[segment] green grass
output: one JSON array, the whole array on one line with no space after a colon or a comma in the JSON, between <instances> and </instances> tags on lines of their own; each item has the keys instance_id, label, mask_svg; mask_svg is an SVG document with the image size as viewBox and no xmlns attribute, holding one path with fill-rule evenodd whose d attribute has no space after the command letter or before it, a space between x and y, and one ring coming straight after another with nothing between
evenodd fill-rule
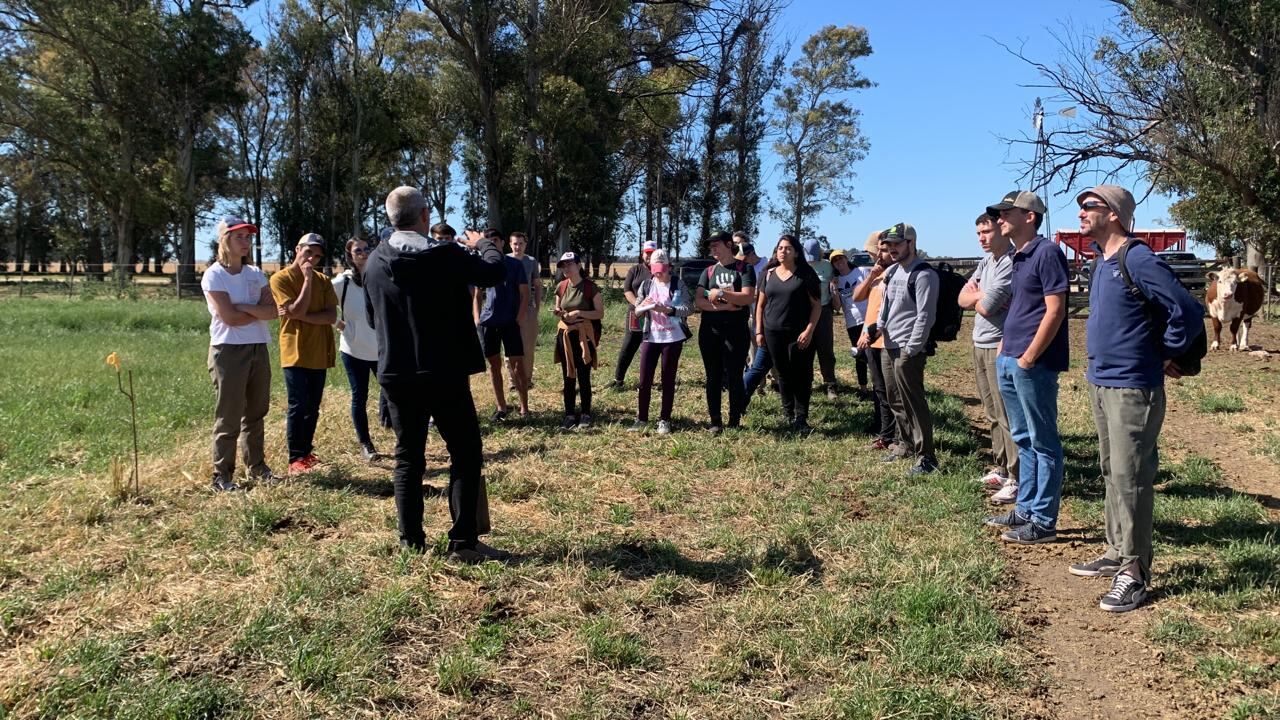
<instances>
[{"instance_id":1,"label":"green grass","mask_svg":"<svg viewBox=\"0 0 1280 720\"><path fill-rule=\"evenodd\" d=\"M815 399L811 420L820 432L805 440L780 432L777 395L754 399L742 430L712 437L703 432L703 373L695 341L683 353L673 435L631 435L635 392L596 391L597 430L586 434L559 434L559 384L545 323L533 395L535 422L485 425L486 475L495 528L491 542L518 554L513 563L458 568L442 562L448 499L429 494L426 515L434 549L423 557L398 552L388 463L372 466L360 459L349 425L345 377L331 371L318 437L328 462L321 474L227 498L203 491L212 396L205 364L207 315L201 302L8 299L0 318L9 339L0 354L14 369L0 385L0 421L32 430L7 436L0 496L0 643L22 661L0 681L0 717L420 717L624 717L975 718L1019 716L1040 681L1024 625L1008 608L1014 586L1003 553L976 521L986 510L971 480L981 468L963 400L931 387L943 471L922 481L904 482L901 467L881 465L860 431L871 419L867 403ZM1273 678L1261 652L1276 656L1276 534L1255 499L1229 491L1214 464L1194 457L1166 469L1156 505L1160 589L1170 597L1145 633L1208 688L1247 687L1230 698L1235 717L1266 717ZM129 445L122 404L102 357L114 349L135 372L143 428L144 498L120 502L104 498L104 468ZM1096 450L1085 423L1067 433L1071 510L1092 523L1101 519ZM268 428L271 458L281 456L284 394L277 376ZM615 302L607 318L600 378L611 374L622 314ZM448 481L442 442L432 434L426 482L436 489ZM965 347L950 343L930 363L930 373L966 368ZM472 386L482 418L493 407L487 378L475 377ZM852 363L840 352L842 379L852 385ZM379 448L390 450L390 435L375 427Z\"/></svg>"},{"instance_id":2,"label":"green grass","mask_svg":"<svg viewBox=\"0 0 1280 720\"><path fill-rule=\"evenodd\" d=\"M1200 397L1197 407L1201 413L1233 413L1244 412L1246 408L1244 400L1238 393L1208 393Z\"/></svg>"}]
</instances>

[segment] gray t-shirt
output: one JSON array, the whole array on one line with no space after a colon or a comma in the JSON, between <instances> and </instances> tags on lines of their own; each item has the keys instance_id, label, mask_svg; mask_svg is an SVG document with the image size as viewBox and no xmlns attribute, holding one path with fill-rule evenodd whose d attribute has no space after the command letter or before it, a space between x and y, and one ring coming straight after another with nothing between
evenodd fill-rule
<instances>
[{"instance_id":1,"label":"gray t-shirt","mask_svg":"<svg viewBox=\"0 0 1280 720\"><path fill-rule=\"evenodd\" d=\"M995 348L1003 338L1003 328L1012 292L1013 249L1011 245L1007 254L997 257L989 253L981 259L972 277L977 281L984 294L978 304L990 315L986 316L975 312L973 335L974 347L986 349Z\"/></svg>"},{"instance_id":2,"label":"gray t-shirt","mask_svg":"<svg viewBox=\"0 0 1280 720\"><path fill-rule=\"evenodd\" d=\"M532 256L526 255L522 258L518 258L512 253L508 253L507 256L519 260L523 265L529 285L529 308L536 307L538 299L534 291L534 286L535 282L540 276L540 270L538 261Z\"/></svg>"},{"instance_id":3,"label":"gray t-shirt","mask_svg":"<svg viewBox=\"0 0 1280 720\"><path fill-rule=\"evenodd\" d=\"M885 287L879 322L886 349L899 349L902 355L910 357L925 352L929 335L936 318L936 307L939 281L937 273L932 270L918 269L923 260L916 258L906 269L895 263L886 274L888 280ZM909 291L914 285L914 293Z\"/></svg>"}]
</instances>

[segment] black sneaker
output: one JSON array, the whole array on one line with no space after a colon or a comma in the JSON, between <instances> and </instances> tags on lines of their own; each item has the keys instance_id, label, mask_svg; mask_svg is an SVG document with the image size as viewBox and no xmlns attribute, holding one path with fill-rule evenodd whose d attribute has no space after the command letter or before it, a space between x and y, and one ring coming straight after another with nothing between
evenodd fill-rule
<instances>
[{"instance_id":1,"label":"black sneaker","mask_svg":"<svg viewBox=\"0 0 1280 720\"><path fill-rule=\"evenodd\" d=\"M1100 609L1111 612L1125 612L1135 609L1145 601L1148 594L1142 581L1126 573L1118 573L1113 579L1111 589L1101 599L1099 605Z\"/></svg>"},{"instance_id":2,"label":"black sneaker","mask_svg":"<svg viewBox=\"0 0 1280 720\"><path fill-rule=\"evenodd\" d=\"M649 425L647 421L637 420L627 429L628 432L637 433L643 433L647 431Z\"/></svg>"},{"instance_id":3,"label":"black sneaker","mask_svg":"<svg viewBox=\"0 0 1280 720\"><path fill-rule=\"evenodd\" d=\"M1001 535L1001 539L1010 543L1026 545L1053 542L1057 540L1056 530L1042 527L1032 521L1015 528L1012 528Z\"/></svg>"},{"instance_id":4,"label":"black sneaker","mask_svg":"<svg viewBox=\"0 0 1280 720\"><path fill-rule=\"evenodd\" d=\"M233 480L224 477L216 472L213 476L211 485L214 492L233 492L241 490L243 488Z\"/></svg>"},{"instance_id":5,"label":"black sneaker","mask_svg":"<svg viewBox=\"0 0 1280 720\"><path fill-rule=\"evenodd\" d=\"M275 474L270 468L264 465L260 472L253 474L253 480L255 484L265 486L274 486L283 482L283 479Z\"/></svg>"},{"instance_id":6,"label":"black sneaker","mask_svg":"<svg viewBox=\"0 0 1280 720\"><path fill-rule=\"evenodd\" d=\"M579 416L577 427L574 429L581 430L587 430L591 428L592 424L592 415L584 413Z\"/></svg>"},{"instance_id":7,"label":"black sneaker","mask_svg":"<svg viewBox=\"0 0 1280 720\"><path fill-rule=\"evenodd\" d=\"M454 549L449 550L445 560L454 564L464 564L473 565L482 563L489 559L474 548L459 547Z\"/></svg>"},{"instance_id":8,"label":"black sneaker","mask_svg":"<svg viewBox=\"0 0 1280 720\"><path fill-rule=\"evenodd\" d=\"M1109 559L1104 556L1087 563L1072 564L1068 569L1071 574L1083 577L1114 577L1118 572L1121 565L1119 561Z\"/></svg>"},{"instance_id":9,"label":"black sneaker","mask_svg":"<svg viewBox=\"0 0 1280 720\"><path fill-rule=\"evenodd\" d=\"M834 383L830 383L826 385L826 398L830 401L834 401L838 399L838 395L836 387Z\"/></svg>"},{"instance_id":10,"label":"black sneaker","mask_svg":"<svg viewBox=\"0 0 1280 720\"><path fill-rule=\"evenodd\" d=\"M508 560L511 556L510 552L492 547L483 542L477 540L473 549L489 560L502 561Z\"/></svg>"},{"instance_id":11,"label":"black sneaker","mask_svg":"<svg viewBox=\"0 0 1280 720\"><path fill-rule=\"evenodd\" d=\"M608 385L608 388L613 391L618 392L624 391L626 388L625 381L616 379Z\"/></svg>"},{"instance_id":12,"label":"black sneaker","mask_svg":"<svg viewBox=\"0 0 1280 720\"><path fill-rule=\"evenodd\" d=\"M791 430L802 437L806 437L814 432L814 428L808 424L808 422L804 420L796 420L791 425Z\"/></svg>"},{"instance_id":13,"label":"black sneaker","mask_svg":"<svg viewBox=\"0 0 1280 720\"><path fill-rule=\"evenodd\" d=\"M708 428L708 433L713 436L718 436L722 434L723 430L723 426L717 423L712 423Z\"/></svg>"},{"instance_id":14,"label":"black sneaker","mask_svg":"<svg viewBox=\"0 0 1280 720\"><path fill-rule=\"evenodd\" d=\"M938 466L936 460L926 457L921 457L917 464L908 471L908 475L913 476L925 475L930 474L937 470Z\"/></svg>"},{"instance_id":15,"label":"black sneaker","mask_svg":"<svg viewBox=\"0 0 1280 720\"><path fill-rule=\"evenodd\" d=\"M378 458L378 454L371 442L362 444L361 454L364 460L371 462Z\"/></svg>"},{"instance_id":16,"label":"black sneaker","mask_svg":"<svg viewBox=\"0 0 1280 720\"><path fill-rule=\"evenodd\" d=\"M490 419L492 423L497 423L505 421L507 419L509 412L508 410L504 410L498 409L492 414Z\"/></svg>"},{"instance_id":17,"label":"black sneaker","mask_svg":"<svg viewBox=\"0 0 1280 720\"><path fill-rule=\"evenodd\" d=\"M560 429L566 431L571 430L577 426L578 422L576 417L572 415L566 415L560 425Z\"/></svg>"},{"instance_id":18,"label":"black sneaker","mask_svg":"<svg viewBox=\"0 0 1280 720\"><path fill-rule=\"evenodd\" d=\"M1021 527L1030 523L1029 519L1022 516L1015 509L1001 515L987 517L984 522L985 526L1005 529L1011 529Z\"/></svg>"}]
</instances>

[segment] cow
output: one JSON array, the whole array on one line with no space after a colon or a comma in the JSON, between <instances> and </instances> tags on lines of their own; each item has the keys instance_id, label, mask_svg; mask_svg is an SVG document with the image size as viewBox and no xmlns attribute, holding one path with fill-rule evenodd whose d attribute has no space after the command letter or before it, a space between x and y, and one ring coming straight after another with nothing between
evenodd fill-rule
<instances>
[{"instance_id":1,"label":"cow","mask_svg":"<svg viewBox=\"0 0 1280 720\"><path fill-rule=\"evenodd\" d=\"M1215 337L1210 349L1219 349L1221 331L1224 325L1229 326L1233 338L1229 351L1249 349L1248 334L1252 319L1261 309L1264 299L1264 284L1258 274L1252 270L1227 268L1219 272L1211 272L1207 274L1206 302L1212 322Z\"/></svg>"}]
</instances>

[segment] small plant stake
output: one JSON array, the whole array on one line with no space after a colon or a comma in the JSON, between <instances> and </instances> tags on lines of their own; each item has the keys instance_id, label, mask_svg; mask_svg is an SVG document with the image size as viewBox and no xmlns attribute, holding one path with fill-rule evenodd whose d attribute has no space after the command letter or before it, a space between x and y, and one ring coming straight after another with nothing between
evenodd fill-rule
<instances>
[{"instance_id":1,"label":"small plant stake","mask_svg":"<svg viewBox=\"0 0 1280 720\"><path fill-rule=\"evenodd\" d=\"M133 386L132 371L122 371L121 362L116 352L112 352L106 359L106 363L115 369L116 373L119 392L129 400L131 408L131 425L133 441L133 468L131 480L132 494L136 497L140 495L140 482L138 436L136 413L136 399ZM125 391L123 374L127 372L129 390Z\"/></svg>"}]
</instances>

